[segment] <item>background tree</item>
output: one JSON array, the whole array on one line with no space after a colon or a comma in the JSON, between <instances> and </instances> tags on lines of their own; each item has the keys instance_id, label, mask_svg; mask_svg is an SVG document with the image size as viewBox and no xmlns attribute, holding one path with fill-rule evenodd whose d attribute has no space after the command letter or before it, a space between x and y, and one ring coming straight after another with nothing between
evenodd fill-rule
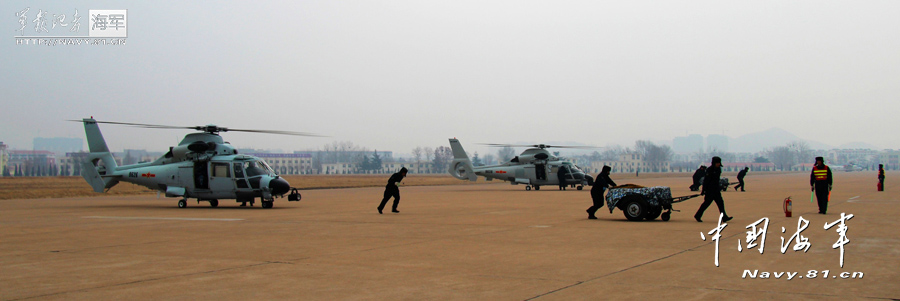
<instances>
[{"instance_id":1,"label":"background tree","mask_svg":"<svg viewBox=\"0 0 900 301\"><path fill-rule=\"evenodd\" d=\"M416 173L421 173L421 164L419 164L423 155L424 149L421 147L417 147L412 150L413 158L414 156L417 168Z\"/></svg>"},{"instance_id":2,"label":"background tree","mask_svg":"<svg viewBox=\"0 0 900 301\"><path fill-rule=\"evenodd\" d=\"M514 156L515 158L516 154L515 149L509 146L503 146L498 152L498 158L499 162L503 162L504 163L510 161Z\"/></svg>"},{"instance_id":3,"label":"background tree","mask_svg":"<svg viewBox=\"0 0 900 301\"><path fill-rule=\"evenodd\" d=\"M787 147L793 152L796 163L805 162L813 162L813 155L811 150L809 144L804 141L797 140L799 141L794 141L787 144Z\"/></svg>"},{"instance_id":4,"label":"background tree","mask_svg":"<svg viewBox=\"0 0 900 301\"><path fill-rule=\"evenodd\" d=\"M367 172L372 170L372 166L371 162L368 157L364 155L358 165L359 166L359 170L364 173L369 173Z\"/></svg>"},{"instance_id":5,"label":"background tree","mask_svg":"<svg viewBox=\"0 0 900 301\"><path fill-rule=\"evenodd\" d=\"M496 164L494 159L494 155L489 153L483 156L483 163L486 165L492 165Z\"/></svg>"},{"instance_id":6,"label":"background tree","mask_svg":"<svg viewBox=\"0 0 900 301\"><path fill-rule=\"evenodd\" d=\"M449 169L449 164L453 159L452 150L448 147L444 146L440 146L434 150L433 170L438 171L445 171Z\"/></svg>"},{"instance_id":7,"label":"background tree","mask_svg":"<svg viewBox=\"0 0 900 301\"><path fill-rule=\"evenodd\" d=\"M643 140L637 140L635 146L635 151L643 156L644 160L650 165L651 171L658 172L669 170L664 170L665 163L671 160L673 153L670 147L666 145L658 146L649 141Z\"/></svg>"},{"instance_id":8,"label":"background tree","mask_svg":"<svg viewBox=\"0 0 900 301\"><path fill-rule=\"evenodd\" d=\"M377 150L375 150L373 154L372 160L370 161L371 167L376 173L383 173L383 164L382 159L377 152Z\"/></svg>"},{"instance_id":9,"label":"background tree","mask_svg":"<svg viewBox=\"0 0 900 301\"><path fill-rule=\"evenodd\" d=\"M787 146L780 146L766 152L768 157L771 161L776 167L783 171L786 168L790 169L790 167L794 165L795 160L794 156L795 156L794 152Z\"/></svg>"},{"instance_id":10,"label":"background tree","mask_svg":"<svg viewBox=\"0 0 900 301\"><path fill-rule=\"evenodd\" d=\"M430 147L426 147L422 150L424 151L425 161L428 162L433 162L434 155L434 151L435 150ZM428 173L432 173L434 172L431 168L433 164L429 164L428 166L429 168Z\"/></svg>"},{"instance_id":11,"label":"background tree","mask_svg":"<svg viewBox=\"0 0 900 301\"><path fill-rule=\"evenodd\" d=\"M626 153L630 150L628 150L619 145L612 146L607 146L600 154L600 159L604 161L617 161L621 155Z\"/></svg>"},{"instance_id":12,"label":"background tree","mask_svg":"<svg viewBox=\"0 0 900 301\"><path fill-rule=\"evenodd\" d=\"M475 152L473 156L472 161L473 166L483 166L485 165L482 160L479 156L477 152Z\"/></svg>"}]
</instances>

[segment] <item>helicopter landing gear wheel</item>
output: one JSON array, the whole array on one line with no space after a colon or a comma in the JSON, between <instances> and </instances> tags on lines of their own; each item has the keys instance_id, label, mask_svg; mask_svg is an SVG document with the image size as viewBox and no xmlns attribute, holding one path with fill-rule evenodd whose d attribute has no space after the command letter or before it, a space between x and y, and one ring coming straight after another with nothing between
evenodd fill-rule
<instances>
[{"instance_id":1,"label":"helicopter landing gear wheel","mask_svg":"<svg viewBox=\"0 0 900 301\"><path fill-rule=\"evenodd\" d=\"M218 206L218 200L214 199L213 200L209 200L210 206L214 208Z\"/></svg>"},{"instance_id":2,"label":"helicopter landing gear wheel","mask_svg":"<svg viewBox=\"0 0 900 301\"><path fill-rule=\"evenodd\" d=\"M669 221L670 219L671 212L669 211L668 211L661 214L661 219L664 221Z\"/></svg>"},{"instance_id":3,"label":"helicopter landing gear wheel","mask_svg":"<svg viewBox=\"0 0 900 301\"><path fill-rule=\"evenodd\" d=\"M274 202L275 201L262 201L261 204L262 208L273 208Z\"/></svg>"},{"instance_id":4,"label":"helicopter landing gear wheel","mask_svg":"<svg viewBox=\"0 0 900 301\"><path fill-rule=\"evenodd\" d=\"M187 204L186 199L181 199L183 200L179 200L177 204L178 204L178 208L186 208L187 206Z\"/></svg>"},{"instance_id":5,"label":"helicopter landing gear wheel","mask_svg":"<svg viewBox=\"0 0 900 301\"><path fill-rule=\"evenodd\" d=\"M577 186L577 190L580 190L578 191L583 190L583 187L585 186Z\"/></svg>"},{"instance_id":6,"label":"helicopter landing gear wheel","mask_svg":"<svg viewBox=\"0 0 900 301\"><path fill-rule=\"evenodd\" d=\"M526 191L530 191L531 190L531 186L529 185L528 184L525 188Z\"/></svg>"},{"instance_id":7,"label":"helicopter landing gear wheel","mask_svg":"<svg viewBox=\"0 0 900 301\"><path fill-rule=\"evenodd\" d=\"M540 190L540 186L538 185L534 185L534 190Z\"/></svg>"}]
</instances>

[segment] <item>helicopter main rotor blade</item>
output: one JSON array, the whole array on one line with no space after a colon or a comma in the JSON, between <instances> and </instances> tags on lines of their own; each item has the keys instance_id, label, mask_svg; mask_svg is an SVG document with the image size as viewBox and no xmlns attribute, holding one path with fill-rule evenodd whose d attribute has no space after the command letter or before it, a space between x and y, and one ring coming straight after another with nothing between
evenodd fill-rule
<instances>
[{"instance_id":1,"label":"helicopter main rotor blade","mask_svg":"<svg viewBox=\"0 0 900 301\"><path fill-rule=\"evenodd\" d=\"M264 130L242 129L224 128L220 128L221 131L226 132L239 132L262 133L271 134L290 135L297 136L320 137L329 137L310 133L300 132L285 131L271 130Z\"/></svg>"},{"instance_id":2,"label":"helicopter main rotor blade","mask_svg":"<svg viewBox=\"0 0 900 301\"><path fill-rule=\"evenodd\" d=\"M95 120L94 122L98 123L109 124L124 125L140 127L149 128L157 128L180 129L198 129L195 127L182 127L178 126L158 125L151 124L131 123L122 122L104 121L99 121ZM66 120L68 121L79 122L83 122L83 120Z\"/></svg>"},{"instance_id":3,"label":"helicopter main rotor blade","mask_svg":"<svg viewBox=\"0 0 900 301\"><path fill-rule=\"evenodd\" d=\"M181 126L161 125L123 122L103 121L94 121L97 123L124 125L144 128L159 129L187 129L208 132L239 132L262 133L299 136L318 137L328 137L310 133L288 131L266 130L240 129L234 129L212 125L202 126ZM79 122L83 122L83 120L69 120L67 121Z\"/></svg>"},{"instance_id":4,"label":"helicopter main rotor blade","mask_svg":"<svg viewBox=\"0 0 900 301\"><path fill-rule=\"evenodd\" d=\"M548 148L564 148L587 149L594 149L600 147L588 146L561 146L557 145L535 144L531 145L519 144L505 144L483 143L478 143L481 145L485 145L493 147L525 147Z\"/></svg>"}]
</instances>

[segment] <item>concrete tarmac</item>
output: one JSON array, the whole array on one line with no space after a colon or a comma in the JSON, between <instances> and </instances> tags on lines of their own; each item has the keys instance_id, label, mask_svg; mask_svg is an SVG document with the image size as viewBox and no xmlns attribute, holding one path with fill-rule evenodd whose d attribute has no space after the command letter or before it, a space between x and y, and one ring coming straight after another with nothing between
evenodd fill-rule
<instances>
[{"instance_id":1,"label":"concrete tarmac","mask_svg":"<svg viewBox=\"0 0 900 301\"><path fill-rule=\"evenodd\" d=\"M738 299L900 299L900 180L900 173L888 172L885 192L876 192L875 172L837 173L827 215L821 215L810 200L809 173L767 174L750 172L747 177L747 192L723 192L727 213L735 217L722 231L718 245L708 233L716 228L718 211L713 203L700 224L692 218L703 197L676 204L670 221L629 222L620 210L600 209L597 220L588 220L585 211L591 203L589 190L558 191L555 186L532 192L507 184L401 187L400 214L375 212L384 188L306 190L300 203L278 199L272 209L241 207L223 199L217 209L191 201L188 208L176 208L177 200L144 196L11 200L0 200L0 300L188 299L415 300L431 299L524 300L631 299L660 298L681 300ZM690 195L690 177L616 179L617 183L672 187L674 196ZM765 245L747 248L747 226L768 217ZM841 268L838 225L826 230L824 224L839 221L843 212L854 216L846 222L846 237ZM800 216L810 223L800 234L809 241L807 251L793 251ZM784 217L781 201L790 195L793 200L793 217ZM783 254L782 239L789 241ZM719 266L715 265L717 244Z\"/></svg>"}]
</instances>

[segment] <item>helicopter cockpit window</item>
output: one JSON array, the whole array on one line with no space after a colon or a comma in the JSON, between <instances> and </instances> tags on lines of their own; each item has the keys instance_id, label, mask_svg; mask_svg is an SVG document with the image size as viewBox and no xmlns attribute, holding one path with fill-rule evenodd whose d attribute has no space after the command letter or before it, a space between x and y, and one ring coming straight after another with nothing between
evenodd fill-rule
<instances>
[{"instance_id":1,"label":"helicopter cockpit window","mask_svg":"<svg viewBox=\"0 0 900 301\"><path fill-rule=\"evenodd\" d=\"M249 161L244 163L246 174L247 177L251 177L263 175L270 175L274 174L271 168L263 161Z\"/></svg>"},{"instance_id":2,"label":"helicopter cockpit window","mask_svg":"<svg viewBox=\"0 0 900 301\"><path fill-rule=\"evenodd\" d=\"M234 170L235 178L244 178L244 174L243 170L242 165L241 163L235 163L233 164Z\"/></svg>"},{"instance_id":3,"label":"helicopter cockpit window","mask_svg":"<svg viewBox=\"0 0 900 301\"><path fill-rule=\"evenodd\" d=\"M573 164L569 166L571 172L574 173L584 173L578 166Z\"/></svg>"}]
</instances>

